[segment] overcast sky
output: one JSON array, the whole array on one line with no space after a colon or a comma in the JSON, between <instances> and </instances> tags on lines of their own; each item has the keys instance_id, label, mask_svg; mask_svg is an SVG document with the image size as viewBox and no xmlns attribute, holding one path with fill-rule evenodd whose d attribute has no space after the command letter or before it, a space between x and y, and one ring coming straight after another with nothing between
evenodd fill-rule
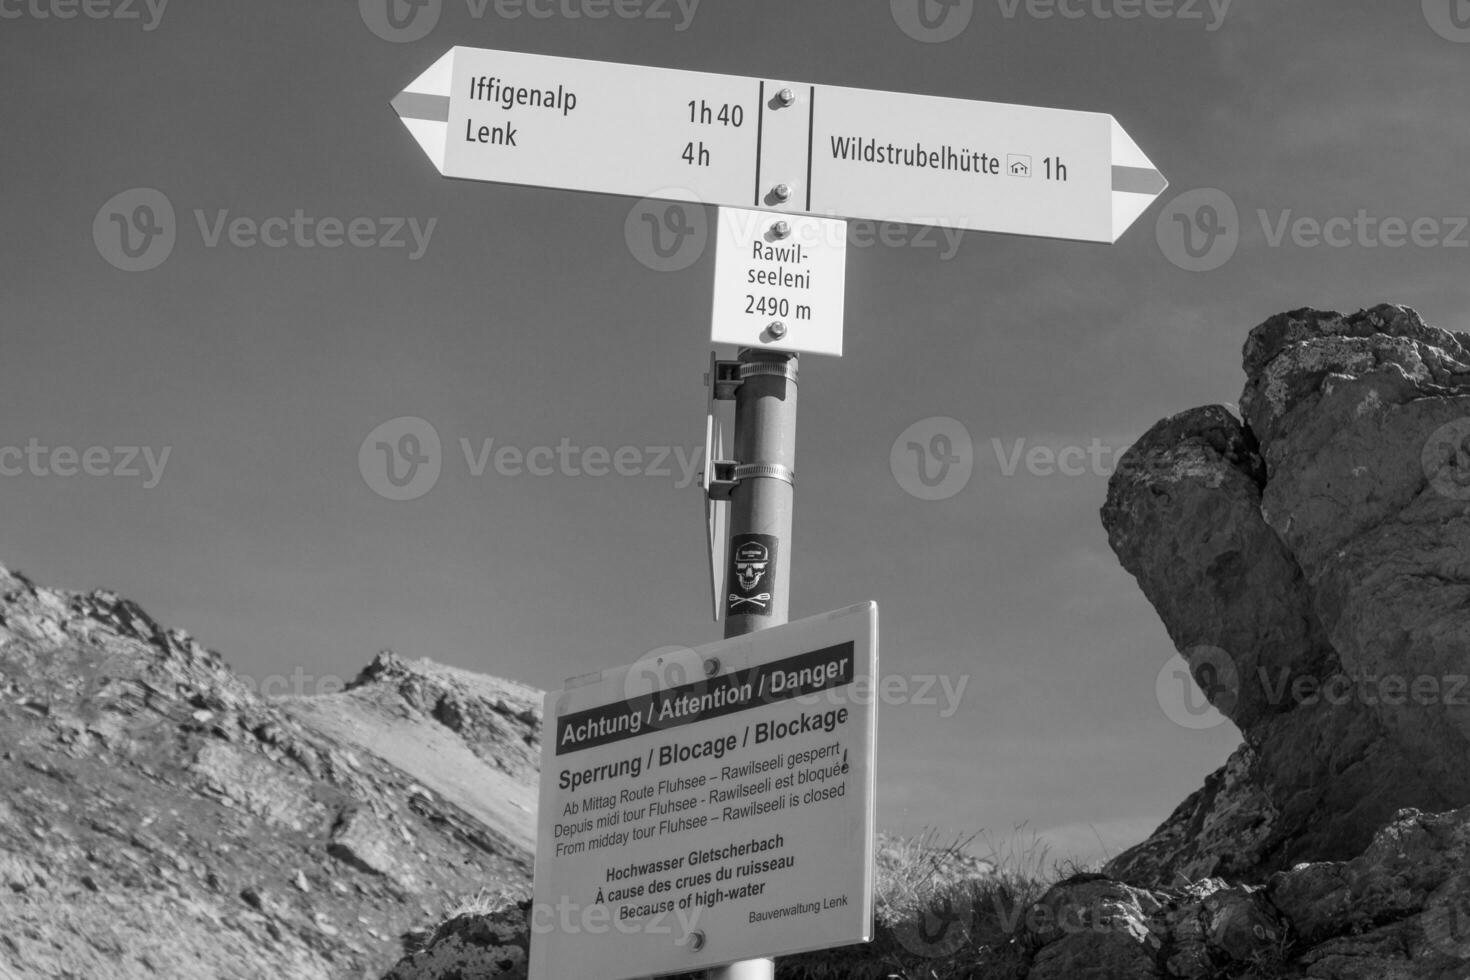
<instances>
[{"instance_id":1,"label":"overcast sky","mask_svg":"<svg viewBox=\"0 0 1470 980\"><path fill-rule=\"evenodd\" d=\"M4 66L0 260L0 454L0 560L53 585L115 589L215 648L245 676L316 691L352 675L382 647L548 687L666 646L712 640L700 495L676 465L639 476L506 475L470 465L483 447L636 447L687 455L701 448L712 254L675 273L648 269L625 238L632 199L442 179L388 107L390 99L453 44L1112 113L1173 184L1116 246L857 226L849 253L845 357L802 359L792 611L802 617L871 598L880 604L883 668L917 691L927 675L965 686L959 703L886 705L880 718L880 825L1007 838L1018 824L1047 836L1057 855L1099 856L1140 840L1238 744L1231 725L1197 728L1172 721L1155 684L1173 651L1158 619L1109 551L1098 517L1114 456L1161 416L1240 394L1239 349L1250 327L1282 309L1410 303L1437 325L1465 330L1470 288L1465 161L1470 158L1470 13L1457 1L1322 0L963 2L922 30L912 1L624 0L620 15L591 19L597 0L557 0L535 18L518 3L446 0L424 38L395 37L369 3L222 2L0 0L0 65ZM359 448L382 423L420 417L440 439L438 480L414 500L390 500ZM972 439L971 478L944 500L922 500L889 460L901 433L955 433L953 418ZM214 232L223 222L296 217L360 219L361 245L246 247ZM122 255L111 215L164 231L165 254ZM1092 449L1080 476L1025 463L1034 447ZM1398 248L1391 220L1434 219ZM1332 245L1294 222L1338 220Z\"/></svg>"}]
</instances>

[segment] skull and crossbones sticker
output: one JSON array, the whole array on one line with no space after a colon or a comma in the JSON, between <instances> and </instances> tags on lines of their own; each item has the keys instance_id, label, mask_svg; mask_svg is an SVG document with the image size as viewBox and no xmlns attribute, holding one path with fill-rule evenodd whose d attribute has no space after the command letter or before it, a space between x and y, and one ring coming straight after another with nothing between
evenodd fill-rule
<instances>
[{"instance_id":1,"label":"skull and crossbones sticker","mask_svg":"<svg viewBox=\"0 0 1470 980\"><path fill-rule=\"evenodd\" d=\"M731 541L729 580L732 588L727 597L727 614L766 613L772 602L775 585L775 567L777 541L776 536L750 533L734 536Z\"/></svg>"}]
</instances>

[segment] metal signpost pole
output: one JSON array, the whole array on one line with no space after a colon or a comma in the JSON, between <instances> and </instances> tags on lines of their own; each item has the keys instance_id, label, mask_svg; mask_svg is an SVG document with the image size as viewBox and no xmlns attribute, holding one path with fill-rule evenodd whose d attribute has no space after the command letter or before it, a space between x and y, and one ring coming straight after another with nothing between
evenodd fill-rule
<instances>
[{"instance_id":1,"label":"metal signpost pole","mask_svg":"<svg viewBox=\"0 0 1470 980\"><path fill-rule=\"evenodd\" d=\"M797 355L788 352L747 350L740 352L741 383L736 392L734 442L737 482L731 493L730 518L729 574L726 579L725 637L734 637L788 622L797 398ZM709 980L774 980L774 960L756 958L707 971Z\"/></svg>"}]
</instances>

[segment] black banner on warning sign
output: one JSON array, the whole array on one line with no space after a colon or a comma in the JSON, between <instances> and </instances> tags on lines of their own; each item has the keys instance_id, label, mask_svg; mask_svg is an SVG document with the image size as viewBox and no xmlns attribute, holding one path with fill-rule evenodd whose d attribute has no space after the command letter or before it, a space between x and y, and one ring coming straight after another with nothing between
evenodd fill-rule
<instances>
[{"instance_id":1,"label":"black banner on warning sign","mask_svg":"<svg viewBox=\"0 0 1470 980\"><path fill-rule=\"evenodd\" d=\"M662 731L853 684L856 666L854 642L847 642L750 668L562 716L556 720L556 756L638 736L653 731Z\"/></svg>"},{"instance_id":2,"label":"black banner on warning sign","mask_svg":"<svg viewBox=\"0 0 1470 980\"><path fill-rule=\"evenodd\" d=\"M726 579L728 586L726 616L741 614L769 615L776 590L776 578L778 539L772 534L746 533L732 536L730 543L728 575Z\"/></svg>"}]
</instances>

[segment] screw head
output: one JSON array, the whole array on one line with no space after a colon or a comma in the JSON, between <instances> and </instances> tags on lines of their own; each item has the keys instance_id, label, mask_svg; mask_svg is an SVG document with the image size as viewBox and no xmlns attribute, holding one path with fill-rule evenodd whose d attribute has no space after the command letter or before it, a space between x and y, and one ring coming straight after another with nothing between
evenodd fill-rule
<instances>
[{"instance_id":1,"label":"screw head","mask_svg":"<svg viewBox=\"0 0 1470 980\"><path fill-rule=\"evenodd\" d=\"M768 325L767 331L773 340L779 340L785 337L787 333L787 328L783 321L775 321Z\"/></svg>"},{"instance_id":2,"label":"screw head","mask_svg":"<svg viewBox=\"0 0 1470 980\"><path fill-rule=\"evenodd\" d=\"M791 232L791 227L788 221L782 220L778 220L771 228L771 232L777 239L783 239L789 236Z\"/></svg>"},{"instance_id":3,"label":"screw head","mask_svg":"<svg viewBox=\"0 0 1470 980\"><path fill-rule=\"evenodd\" d=\"M704 669L706 676L713 677L718 671L721 665L718 657L711 657L704 661Z\"/></svg>"},{"instance_id":4,"label":"screw head","mask_svg":"<svg viewBox=\"0 0 1470 980\"><path fill-rule=\"evenodd\" d=\"M788 87L780 90L777 96L777 100L780 105L788 107L794 104L796 100L796 96L793 90Z\"/></svg>"},{"instance_id":5,"label":"screw head","mask_svg":"<svg viewBox=\"0 0 1470 980\"><path fill-rule=\"evenodd\" d=\"M696 952L701 951L706 942L706 938L705 933L701 930L694 930L689 937L689 944L691 949Z\"/></svg>"},{"instance_id":6,"label":"screw head","mask_svg":"<svg viewBox=\"0 0 1470 980\"><path fill-rule=\"evenodd\" d=\"M773 196L778 200L783 202L789 200L791 193L791 187L787 184L783 183L775 186L772 191Z\"/></svg>"}]
</instances>

